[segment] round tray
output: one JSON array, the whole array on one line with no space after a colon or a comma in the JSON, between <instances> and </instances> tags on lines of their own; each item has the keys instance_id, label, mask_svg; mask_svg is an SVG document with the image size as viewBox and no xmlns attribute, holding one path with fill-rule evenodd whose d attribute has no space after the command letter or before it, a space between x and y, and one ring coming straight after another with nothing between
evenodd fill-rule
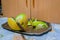
<instances>
[{"instance_id":1,"label":"round tray","mask_svg":"<svg viewBox=\"0 0 60 40\"><path fill-rule=\"evenodd\" d=\"M18 33L24 35L34 36L38 36L48 33L50 31L51 31L52 28L50 24L46 22L48 26L49 27L45 30L39 33L30 33L19 31L21 30L16 31L11 29L7 23L7 22L3 24L2 25L3 28L12 32Z\"/></svg>"}]
</instances>

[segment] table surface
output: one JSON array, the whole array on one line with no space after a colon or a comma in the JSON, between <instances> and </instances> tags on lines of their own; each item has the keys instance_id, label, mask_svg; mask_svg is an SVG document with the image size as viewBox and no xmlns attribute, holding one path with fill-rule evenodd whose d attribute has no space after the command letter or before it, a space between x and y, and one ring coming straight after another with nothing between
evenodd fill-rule
<instances>
[{"instance_id":1,"label":"table surface","mask_svg":"<svg viewBox=\"0 0 60 40\"><path fill-rule=\"evenodd\" d=\"M53 31L49 32L48 33L41 36L28 36L24 35L27 40L60 40L60 24L55 24L51 23L51 24ZM11 32L7 30L3 29L1 25L7 21L7 18L5 17L1 18L0 19L0 40L14 40L12 39L16 36L14 35L19 35L19 34ZM20 39L19 38L19 40L20 40Z\"/></svg>"}]
</instances>

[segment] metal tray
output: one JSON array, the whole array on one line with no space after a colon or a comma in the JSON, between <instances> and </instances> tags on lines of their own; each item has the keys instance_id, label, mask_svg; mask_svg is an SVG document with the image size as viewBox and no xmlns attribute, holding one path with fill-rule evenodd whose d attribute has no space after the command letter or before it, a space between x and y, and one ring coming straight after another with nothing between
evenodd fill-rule
<instances>
[{"instance_id":1,"label":"metal tray","mask_svg":"<svg viewBox=\"0 0 60 40\"><path fill-rule=\"evenodd\" d=\"M3 28L12 32L18 33L23 35L34 36L40 36L49 32L49 30L50 32L52 28L50 24L46 22L48 26L49 27L45 30L39 33L31 33L23 32L20 30L16 31L11 29L7 23L7 22L3 24L2 25Z\"/></svg>"}]
</instances>

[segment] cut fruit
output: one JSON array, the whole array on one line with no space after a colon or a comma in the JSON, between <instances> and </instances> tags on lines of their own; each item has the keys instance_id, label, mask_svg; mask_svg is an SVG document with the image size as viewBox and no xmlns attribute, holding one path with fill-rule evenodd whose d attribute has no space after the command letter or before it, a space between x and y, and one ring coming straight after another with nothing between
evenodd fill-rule
<instances>
[{"instance_id":1,"label":"cut fruit","mask_svg":"<svg viewBox=\"0 0 60 40\"><path fill-rule=\"evenodd\" d=\"M16 22L20 24L20 26L21 24L24 29L27 28L28 20L28 19L26 15L22 13L22 14L19 15L15 18ZM24 26L23 27L23 25L24 25Z\"/></svg>"},{"instance_id":2,"label":"cut fruit","mask_svg":"<svg viewBox=\"0 0 60 40\"><path fill-rule=\"evenodd\" d=\"M33 29L39 29L44 28L48 28L48 26L45 22L37 20L36 18L34 22L33 20L32 26L36 27Z\"/></svg>"},{"instance_id":3,"label":"cut fruit","mask_svg":"<svg viewBox=\"0 0 60 40\"><path fill-rule=\"evenodd\" d=\"M19 15L15 18L16 22L21 23L19 24L27 23L28 20L26 15L25 14L21 14Z\"/></svg>"},{"instance_id":4,"label":"cut fruit","mask_svg":"<svg viewBox=\"0 0 60 40\"><path fill-rule=\"evenodd\" d=\"M36 27L36 29L38 29L45 28L43 29L48 28L48 26L45 22L39 21L39 23Z\"/></svg>"},{"instance_id":5,"label":"cut fruit","mask_svg":"<svg viewBox=\"0 0 60 40\"><path fill-rule=\"evenodd\" d=\"M14 19L12 18L8 18L8 25L9 25L11 29L16 30L21 30Z\"/></svg>"}]
</instances>

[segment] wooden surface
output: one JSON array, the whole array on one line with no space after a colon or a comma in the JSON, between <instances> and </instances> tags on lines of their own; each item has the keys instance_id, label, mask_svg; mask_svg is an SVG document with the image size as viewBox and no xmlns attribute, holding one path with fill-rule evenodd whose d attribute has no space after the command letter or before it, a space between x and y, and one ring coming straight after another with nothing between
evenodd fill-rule
<instances>
[{"instance_id":1,"label":"wooden surface","mask_svg":"<svg viewBox=\"0 0 60 40\"><path fill-rule=\"evenodd\" d=\"M17 17L15 16L21 13L25 13L28 17L29 19L30 15L30 7L29 3L30 5L30 0L29 0L27 4L28 6L27 8L26 4L26 0L2 0L2 11L4 16L11 17Z\"/></svg>"},{"instance_id":2,"label":"wooden surface","mask_svg":"<svg viewBox=\"0 0 60 40\"><path fill-rule=\"evenodd\" d=\"M26 3L26 0L18 0L18 1L17 0L2 0L2 8L3 8L3 13L5 16L7 16L7 17L16 17L16 15L18 15L19 13L26 13L28 15L28 18L31 16L31 17L34 17L38 19L43 20L51 23L60 23L60 0L27 0L28 2ZM31 10L30 10L31 7ZM32 4L30 5L30 4ZM31 2L30 1L31 1ZM28 4L27 3L28 3ZM27 5L26 4L27 4ZM28 6L28 7L27 6Z\"/></svg>"},{"instance_id":3,"label":"wooden surface","mask_svg":"<svg viewBox=\"0 0 60 40\"><path fill-rule=\"evenodd\" d=\"M60 0L35 0L35 7L33 9L33 6L31 7L32 15L31 13L32 17L38 18L38 19L46 21L52 23L60 23ZM32 3L30 4L33 5Z\"/></svg>"}]
</instances>

